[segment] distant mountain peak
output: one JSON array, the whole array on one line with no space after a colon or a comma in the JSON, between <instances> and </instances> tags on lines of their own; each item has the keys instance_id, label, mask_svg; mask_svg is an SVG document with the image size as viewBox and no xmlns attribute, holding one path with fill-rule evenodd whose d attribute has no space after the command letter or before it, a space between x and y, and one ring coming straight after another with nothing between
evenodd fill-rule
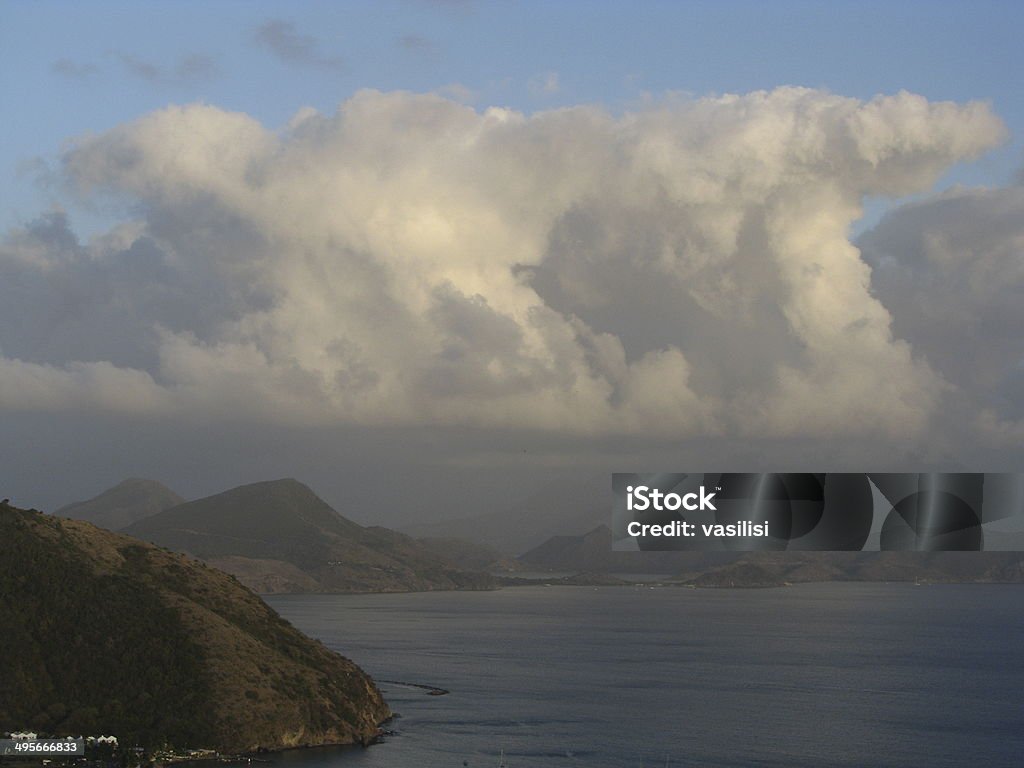
<instances>
[{"instance_id":1,"label":"distant mountain peak","mask_svg":"<svg viewBox=\"0 0 1024 768\"><path fill-rule=\"evenodd\" d=\"M147 478L133 477L124 480L90 499L69 504L55 511L55 515L85 521L109 530L120 530L138 521L159 513L185 501L181 496L160 482Z\"/></svg>"},{"instance_id":2,"label":"distant mountain peak","mask_svg":"<svg viewBox=\"0 0 1024 768\"><path fill-rule=\"evenodd\" d=\"M276 479L256 481L240 485L218 493L212 496L256 494L292 494L314 499L320 503L327 505L308 485L295 478L288 477Z\"/></svg>"}]
</instances>

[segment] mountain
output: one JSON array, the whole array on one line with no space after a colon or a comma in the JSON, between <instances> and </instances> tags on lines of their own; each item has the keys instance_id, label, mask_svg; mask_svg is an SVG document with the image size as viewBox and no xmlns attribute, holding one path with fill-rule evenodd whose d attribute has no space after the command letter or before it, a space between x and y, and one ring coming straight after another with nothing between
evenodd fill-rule
<instances>
[{"instance_id":1,"label":"mountain","mask_svg":"<svg viewBox=\"0 0 1024 768\"><path fill-rule=\"evenodd\" d=\"M499 571L509 572L518 570L523 566L518 560L488 545L457 538L423 538L416 541L429 552L467 570L492 572Z\"/></svg>"},{"instance_id":2,"label":"mountain","mask_svg":"<svg viewBox=\"0 0 1024 768\"><path fill-rule=\"evenodd\" d=\"M363 527L341 516L306 486L292 478L245 485L213 496L182 504L139 521L124 530L130 535L192 555L230 573L258 592L380 592L494 588L495 582L489 575L460 569L409 537L381 527Z\"/></svg>"},{"instance_id":3,"label":"mountain","mask_svg":"<svg viewBox=\"0 0 1024 768\"><path fill-rule=\"evenodd\" d=\"M298 746L368 742L390 713L374 683L355 664L300 633L231 576L183 556L82 522L16 509L4 503L0 505L0 609L4 618L0 642L0 677L5 693L0 699L0 732L23 729L60 735L113 733L122 744L152 747L165 745L237 752Z\"/></svg>"},{"instance_id":4,"label":"mountain","mask_svg":"<svg viewBox=\"0 0 1024 768\"><path fill-rule=\"evenodd\" d=\"M612 556L619 553L612 552L612 531L606 526L602 525L581 536L561 535L553 536L541 544L519 556L519 560L531 566L548 570L561 571L604 572L613 569ZM634 553L622 553L629 555Z\"/></svg>"},{"instance_id":5,"label":"mountain","mask_svg":"<svg viewBox=\"0 0 1024 768\"><path fill-rule=\"evenodd\" d=\"M721 565L735 559L735 553L713 552L639 551L612 551L613 533L607 525L601 525L584 534L576 536L563 535L553 536L543 543L521 555L517 560L534 569L595 574L599 573L674 574L684 569L693 570Z\"/></svg>"},{"instance_id":6,"label":"mountain","mask_svg":"<svg viewBox=\"0 0 1024 768\"><path fill-rule=\"evenodd\" d=\"M155 480L132 478L124 481L89 500L69 504L57 510L55 514L61 517L88 521L100 527L115 531L122 529L135 522L180 504L186 500L168 488Z\"/></svg>"},{"instance_id":7,"label":"mountain","mask_svg":"<svg viewBox=\"0 0 1024 768\"><path fill-rule=\"evenodd\" d=\"M523 502L513 506L462 518L423 523L404 527L402 531L418 538L458 538L485 544L505 553L517 555L541 544L554 535L582 535L597 526L609 522L611 517L611 499L610 476L604 474L584 477L567 476L546 486Z\"/></svg>"}]
</instances>

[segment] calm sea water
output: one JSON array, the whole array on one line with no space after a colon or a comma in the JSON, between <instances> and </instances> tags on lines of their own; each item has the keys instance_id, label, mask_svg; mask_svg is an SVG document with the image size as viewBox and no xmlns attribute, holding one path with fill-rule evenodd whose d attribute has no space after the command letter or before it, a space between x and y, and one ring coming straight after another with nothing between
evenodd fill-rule
<instances>
[{"instance_id":1,"label":"calm sea water","mask_svg":"<svg viewBox=\"0 0 1024 768\"><path fill-rule=\"evenodd\" d=\"M1024 586L827 584L766 590L533 587L488 592L353 596L276 596L267 601L300 629L355 660L374 677L442 686L452 693L440 697L394 685L381 685L393 709L401 714L386 742L364 749L297 750L270 756L281 767L435 768L496 766L503 748L509 768L615 767L706 766L886 766L910 768L1024 766Z\"/></svg>"}]
</instances>

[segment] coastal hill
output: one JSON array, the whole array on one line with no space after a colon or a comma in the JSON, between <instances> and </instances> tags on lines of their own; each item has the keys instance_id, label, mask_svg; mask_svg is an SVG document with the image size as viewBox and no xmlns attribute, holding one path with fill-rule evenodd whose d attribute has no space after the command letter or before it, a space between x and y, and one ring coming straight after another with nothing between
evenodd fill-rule
<instances>
[{"instance_id":1,"label":"coastal hill","mask_svg":"<svg viewBox=\"0 0 1024 768\"><path fill-rule=\"evenodd\" d=\"M610 480L607 474L582 477L571 475L549 484L520 503L462 518L420 523L403 527L402 532L418 538L457 538L485 544L508 554L519 555L541 544L554 535L581 535L608 521L610 517L609 500Z\"/></svg>"},{"instance_id":2,"label":"coastal hill","mask_svg":"<svg viewBox=\"0 0 1024 768\"><path fill-rule=\"evenodd\" d=\"M952 551L937 552L888 551L882 552L769 552L744 553L730 563L707 569L691 569L680 577L683 582L696 586L721 587L751 587L814 582L847 581L951 583L1024 583L1024 553L997 551L966 552Z\"/></svg>"},{"instance_id":3,"label":"coastal hill","mask_svg":"<svg viewBox=\"0 0 1024 768\"><path fill-rule=\"evenodd\" d=\"M130 478L90 499L66 505L55 512L57 516L90 522L100 527L115 531L122 529L137 521L153 515L184 502L184 498L157 481L139 478Z\"/></svg>"},{"instance_id":4,"label":"coastal hill","mask_svg":"<svg viewBox=\"0 0 1024 768\"><path fill-rule=\"evenodd\" d=\"M0 674L6 692L0 699L0 732L24 729L59 735L113 733L126 745L190 747L236 752L310 745L357 743L371 741L390 712L372 681L353 663L300 633L235 579L200 562L85 523L14 508L0 503L0 538L5 552L0 561L0 609L3 615Z\"/></svg>"},{"instance_id":5,"label":"coastal hill","mask_svg":"<svg viewBox=\"0 0 1024 768\"><path fill-rule=\"evenodd\" d=\"M601 525L581 536L563 535L553 536L543 543L522 554L519 559L532 566L554 570L564 570L594 572L602 572L616 570L615 565L612 561L612 532L607 526Z\"/></svg>"},{"instance_id":6,"label":"coastal hill","mask_svg":"<svg viewBox=\"0 0 1024 768\"><path fill-rule=\"evenodd\" d=\"M688 585L714 587L776 586L788 583L838 581L1013 582L1024 582L1024 553L1000 551L968 552L751 552L644 551L618 552L611 550L613 535L608 526L601 526L582 536L556 536L518 558L532 569L589 574L637 573L675 575L679 581Z\"/></svg>"},{"instance_id":7,"label":"coastal hill","mask_svg":"<svg viewBox=\"0 0 1024 768\"><path fill-rule=\"evenodd\" d=\"M194 556L232 574L255 591L263 593L300 592L383 592L494 588L494 579L486 573L463 570L408 536L380 527L365 527L343 517L306 486L292 478L251 484L198 500L181 504L139 521L123 530L127 534Z\"/></svg>"}]
</instances>

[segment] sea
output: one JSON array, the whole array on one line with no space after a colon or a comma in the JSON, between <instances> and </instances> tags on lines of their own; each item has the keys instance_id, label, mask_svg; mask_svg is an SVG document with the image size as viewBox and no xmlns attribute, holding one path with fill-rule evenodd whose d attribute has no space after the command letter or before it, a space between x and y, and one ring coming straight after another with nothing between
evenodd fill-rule
<instances>
[{"instance_id":1,"label":"sea","mask_svg":"<svg viewBox=\"0 0 1024 768\"><path fill-rule=\"evenodd\" d=\"M267 602L295 626L357 662L376 679L440 687L450 692L439 696L403 684L379 683L392 709L400 715L387 726L393 733L369 748L303 748L260 757L281 768L496 768L503 759L508 768L652 768L688 766L815 768L826 766L909 768L1024 766L1024 586L831 583L764 589L529 586L489 592L444 592L380 595L292 595L267 597Z\"/></svg>"}]
</instances>

